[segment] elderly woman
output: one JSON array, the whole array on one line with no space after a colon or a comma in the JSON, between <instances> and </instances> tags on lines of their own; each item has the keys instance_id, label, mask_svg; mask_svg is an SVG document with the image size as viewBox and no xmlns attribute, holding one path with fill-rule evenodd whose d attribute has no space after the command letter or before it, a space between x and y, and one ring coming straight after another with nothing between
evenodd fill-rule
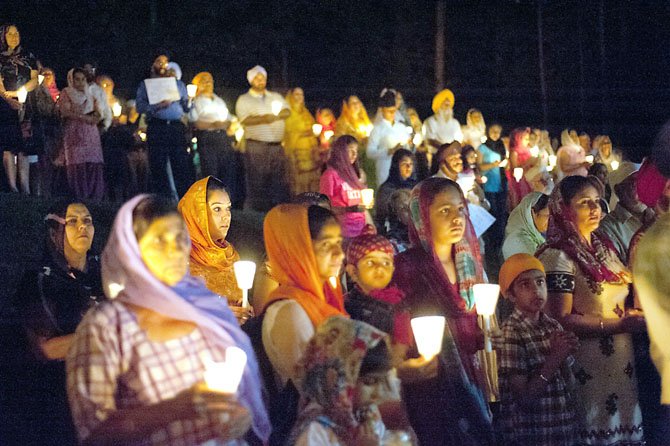
<instances>
[{"instance_id":1,"label":"elderly woman","mask_svg":"<svg viewBox=\"0 0 670 446\"><path fill-rule=\"evenodd\" d=\"M53 206L45 218L47 232L44 252L39 267L28 269L20 282L15 304L18 309L36 361L33 365L34 380L24 392L35 403L30 405L34 419L44 420L36 430L46 437L41 440L42 444L55 438L62 443L75 442L75 435L67 404L65 366L64 359L73 339L76 328L87 310L104 299L98 257L89 253L95 232L92 217L83 203L62 201Z\"/></svg>"},{"instance_id":2,"label":"elderly woman","mask_svg":"<svg viewBox=\"0 0 670 446\"><path fill-rule=\"evenodd\" d=\"M21 38L18 28L11 23L0 27L0 149L3 153L3 162L10 190L18 193L17 182L17 167L21 191L30 194L29 165L28 159L24 151L22 125L19 121L19 110L21 106L18 100L18 91L22 88L28 91L34 90L38 85L38 62L32 54L24 50L21 45Z\"/></svg>"},{"instance_id":3,"label":"elderly woman","mask_svg":"<svg viewBox=\"0 0 670 446\"><path fill-rule=\"evenodd\" d=\"M305 192L315 191L319 190L320 164L318 157L318 141L311 128L316 121L305 105L304 92L302 88L297 87L292 89L287 93L286 98L291 113L285 122L285 133L283 143L291 166L291 184L292 194L295 196Z\"/></svg>"},{"instance_id":4,"label":"elderly woman","mask_svg":"<svg viewBox=\"0 0 670 446\"><path fill-rule=\"evenodd\" d=\"M241 330L225 302L218 298L188 273L190 242L183 220L173 205L155 196L139 195L128 202L118 211L102 260L102 274L105 293L112 299L88 313L78 328L67 358L68 394L76 427L82 444L240 444L250 425L261 440L268 440L270 427L261 396L261 384L254 352L248 338ZM246 352L247 362L237 395L224 394L209 389L202 381L209 361L224 361L227 347L237 346Z\"/></svg>"},{"instance_id":5,"label":"elderly woman","mask_svg":"<svg viewBox=\"0 0 670 446\"><path fill-rule=\"evenodd\" d=\"M608 239L594 232L599 227L601 214L599 181L591 177L571 176L562 180L552 195L550 202L550 216L546 244L539 249L537 255L545 266L549 296L546 308L547 314L561 322L565 329L575 332L580 338L580 348L575 357L577 362L575 375L577 379L576 398L580 403L581 414L580 444L599 445L624 444L633 445L644 444L642 421L636 386L636 375L631 334L644 330L644 318L635 310L627 310L625 304L632 276L618 258Z\"/></svg>"},{"instance_id":6,"label":"elderly woman","mask_svg":"<svg viewBox=\"0 0 670 446\"><path fill-rule=\"evenodd\" d=\"M593 150L596 163L601 163L606 165L608 172L612 172L621 165L622 159L621 155L613 151L612 141L608 135L599 135L594 138L593 145Z\"/></svg>"},{"instance_id":7,"label":"elderly woman","mask_svg":"<svg viewBox=\"0 0 670 446\"><path fill-rule=\"evenodd\" d=\"M515 254L520 253L525 253L534 255L537 250L545 241L544 233L546 233L549 219L549 211L548 206L549 200L549 196L538 192L532 192L522 199L520 203L510 214L505 231L505 238L502 248L503 256L505 260Z\"/></svg>"},{"instance_id":8,"label":"elderly woman","mask_svg":"<svg viewBox=\"0 0 670 446\"><path fill-rule=\"evenodd\" d=\"M410 204L411 219L410 234L414 247L396 256L395 284L406 294L406 303L413 316L442 315L447 319L442 350L437 359L439 367L430 364L418 364L411 374L398 369L404 385L404 398L411 423L421 444L433 444L494 445L491 415L486 401L487 377L476 353L483 348L483 335L477 324L477 316L474 304L473 284L485 282L479 247L469 216L465 198L456 182L441 178L430 178L420 183L413 189Z\"/></svg>"},{"instance_id":9,"label":"elderly woman","mask_svg":"<svg viewBox=\"0 0 670 446\"><path fill-rule=\"evenodd\" d=\"M231 221L231 198L220 179L209 176L198 181L191 186L179 203L178 208L186 224L191 240L192 247L190 254L190 271L193 276L202 277L205 281L207 288L227 300L228 304L238 316L241 323L249 316L248 311L241 308L242 293L238 286L232 264L241 259L234 246L226 240Z\"/></svg>"}]
</instances>

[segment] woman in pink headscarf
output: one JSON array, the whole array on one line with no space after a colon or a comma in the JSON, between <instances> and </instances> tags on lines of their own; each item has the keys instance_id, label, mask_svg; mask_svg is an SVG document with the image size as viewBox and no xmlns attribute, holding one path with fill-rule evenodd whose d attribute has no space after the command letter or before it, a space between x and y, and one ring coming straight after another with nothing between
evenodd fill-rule
<instances>
[{"instance_id":1,"label":"woman in pink headscarf","mask_svg":"<svg viewBox=\"0 0 670 446\"><path fill-rule=\"evenodd\" d=\"M529 146L528 148L530 132L530 128L515 128L510 135L510 147L509 152L510 168L507 172L509 188L510 209L515 208L519 203L532 189L525 177L525 173L536 164L537 158L532 157ZM516 168L523 169L523 175L518 180L514 174Z\"/></svg>"}]
</instances>

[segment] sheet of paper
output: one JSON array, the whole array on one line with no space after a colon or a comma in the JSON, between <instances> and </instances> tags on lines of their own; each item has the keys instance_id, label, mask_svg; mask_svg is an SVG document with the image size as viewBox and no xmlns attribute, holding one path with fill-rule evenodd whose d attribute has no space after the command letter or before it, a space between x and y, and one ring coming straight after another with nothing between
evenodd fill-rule
<instances>
[{"instance_id":1,"label":"sheet of paper","mask_svg":"<svg viewBox=\"0 0 670 446\"><path fill-rule=\"evenodd\" d=\"M480 238L483 233L496 221L495 217L487 211L481 206L475 205L469 203L468 208L470 215L470 219L473 225L477 238Z\"/></svg>"},{"instance_id":2,"label":"sheet of paper","mask_svg":"<svg viewBox=\"0 0 670 446\"><path fill-rule=\"evenodd\" d=\"M163 78L155 78L145 79L145 87L146 87L149 104L157 104L165 100L172 101L176 101L180 99L179 91L177 85L176 78L172 77L165 77Z\"/></svg>"}]
</instances>

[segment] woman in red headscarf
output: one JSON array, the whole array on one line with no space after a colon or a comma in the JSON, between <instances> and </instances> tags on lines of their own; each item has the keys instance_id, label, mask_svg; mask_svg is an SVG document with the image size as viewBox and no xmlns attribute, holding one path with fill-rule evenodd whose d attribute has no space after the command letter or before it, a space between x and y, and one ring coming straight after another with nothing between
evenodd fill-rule
<instances>
[{"instance_id":1,"label":"woman in red headscarf","mask_svg":"<svg viewBox=\"0 0 670 446\"><path fill-rule=\"evenodd\" d=\"M515 128L510 135L510 148L509 152L510 168L507 173L509 187L510 207L512 209L516 207L519 203L532 189L525 177L526 172L535 165L537 158L533 158L528 147L530 131L530 128ZM518 180L514 173L517 168L522 169L523 174Z\"/></svg>"}]
</instances>

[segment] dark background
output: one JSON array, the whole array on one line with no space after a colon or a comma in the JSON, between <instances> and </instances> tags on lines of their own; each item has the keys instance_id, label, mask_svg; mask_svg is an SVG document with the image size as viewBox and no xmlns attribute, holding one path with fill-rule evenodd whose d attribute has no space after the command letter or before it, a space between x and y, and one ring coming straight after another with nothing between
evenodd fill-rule
<instances>
[{"instance_id":1,"label":"dark background","mask_svg":"<svg viewBox=\"0 0 670 446\"><path fill-rule=\"evenodd\" d=\"M187 83L200 70L212 71L218 92L232 105L237 96L247 88L245 70L258 63L268 68L271 88L304 87L309 107L330 106L339 114L339 100L349 93L359 94L373 115L377 93L386 85L399 88L424 119L430 112L430 101L437 85L434 80L436 1L292 0L3 0L0 4L0 19L17 23L25 48L35 53L44 65L54 67L61 87L68 68L93 60L117 82L119 97L132 98L137 84L145 77L157 47L167 48L182 68ZM593 133L609 132L616 146L626 146L634 156L646 152L659 126L666 120L670 94L667 88L670 2L613 0L565 1L462 0L445 2L445 84L456 93L455 115L463 122L468 107L480 107L487 121L500 121L506 126L543 125L538 52L538 8L542 9L548 116L547 125L554 135L567 125Z\"/></svg>"}]
</instances>

